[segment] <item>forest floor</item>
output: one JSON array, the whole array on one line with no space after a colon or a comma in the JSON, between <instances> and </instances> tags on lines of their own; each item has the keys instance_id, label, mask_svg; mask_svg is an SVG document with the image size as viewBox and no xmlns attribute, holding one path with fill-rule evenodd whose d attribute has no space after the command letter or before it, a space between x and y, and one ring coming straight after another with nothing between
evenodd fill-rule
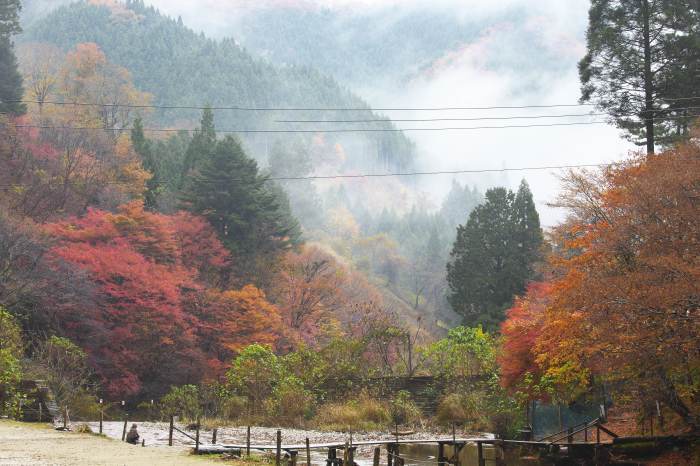
<instances>
[{"instance_id":1,"label":"forest floor","mask_svg":"<svg viewBox=\"0 0 700 466\"><path fill-rule=\"evenodd\" d=\"M46 424L31 424L0 420L0 466L49 465L53 466L142 465L189 465L198 466L224 464L220 459L190 456L188 452L180 448L158 448L135 446L96 435L57 431Z\"/></svg>"}]
</instances>

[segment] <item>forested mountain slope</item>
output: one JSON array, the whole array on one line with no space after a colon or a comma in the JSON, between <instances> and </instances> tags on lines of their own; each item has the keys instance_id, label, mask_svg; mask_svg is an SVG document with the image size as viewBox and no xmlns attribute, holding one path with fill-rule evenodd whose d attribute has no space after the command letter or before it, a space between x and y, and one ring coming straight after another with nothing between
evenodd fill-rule
<instances>
[{"instance_id":1,"label":"forested mountain slope","mask_svg":"<svg viewBox=\"0 0 700 466\"><path fill-rule=\"evenodd\" d=\"M213 40L189 29L179 20L168 18L139 0L129 0L126 4L112 3L108 5L80 2L59 8L40 20L29 24L22 38L22 42L49 42L67 51L79 43L94 42L105 52L109 60L130 70L137 87L154 95L154 104L172 106L199 106L203 105L247 107L364 108L368 111L352 112L355 117L379 118L369 110L368 104L340 85L333 79L305 66L279 66L254 57L232 39ZM402 169L411 166L413 158L413 145L401 133L385 132L359 135L355 132L351 138L338 134L330 138L362 151L352 159ZM273 112L239 111L220 111L217 117L220 129L293 129L300 128L274 122L283 116L328 118L339 117L343 113L327 112ZM199 111L159 110L151 117L159 123L173 125L196 122L199 117ZM245 139L259 147L268 147L269 136L249 136ZM373 128L393 128L390 123L375 124Z\"/></svg>"}]
</instances>

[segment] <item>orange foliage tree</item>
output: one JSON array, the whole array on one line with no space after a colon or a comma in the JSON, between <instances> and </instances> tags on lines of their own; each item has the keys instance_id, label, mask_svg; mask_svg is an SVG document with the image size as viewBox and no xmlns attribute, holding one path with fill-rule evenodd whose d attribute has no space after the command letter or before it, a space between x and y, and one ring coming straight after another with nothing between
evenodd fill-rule
<instances>
[{"instance_id":1,"label":"orange foliage tree","mask_svg":"<svg viewBox=\"0 0 700 466\"><path fill-rule=\"evenodd\" d=\"M196 316L199 322L196 332L200 341L210 358L209 365L213 370L212 375L222 375L233 357L247 346L255 343L276 347L281 337L283 328L279 310L275 306L268 302L264 293L253 285L246 285L240 290L221 291L213 289L206 291L199 302L192 307L192 314Z\"/></svg>"},{"instance_id":2,"label":"orange foliage tree","mask_svg":"<svg viewBox=\"0 0 700 466\"><path fill-rule=\"evenodd\" d=\"M649 412L657 401L674 412L691 428L698 429L700 408L700 195L700 146L690 143L660 154L631 159L626 165L606 169L600 173L570 173L564 180L564 191L557 204L571 210L571 218L559 231L559 248L552 260L558 278L553 282L551 301L545 312L544 324L536 345L537 360L552 379L564 383L586 384L590 377L601 377L619 390L620 395L641 404L640 409Z\"/></svg>"}]
</instances>

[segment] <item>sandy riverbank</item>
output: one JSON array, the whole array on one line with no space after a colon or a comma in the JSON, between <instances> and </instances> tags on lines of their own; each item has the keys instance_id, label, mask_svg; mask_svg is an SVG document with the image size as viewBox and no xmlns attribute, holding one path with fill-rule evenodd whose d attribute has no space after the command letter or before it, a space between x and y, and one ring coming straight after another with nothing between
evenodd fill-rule
<instances>
[{"instance_id":1,"label":"sandy riverbank","mask_svg":"<svg viewBox=\"0 0 700 466\"><path fill-rule=\"evenodd\" d=\"M211 458L190 456L187 451L181 448L159 448L134 446L108 438L87 434L54 431L49 425L29 424L0 420L0 466L50 465L55 466L142 465L166 466L175 465L186 465L202 466L212 464L222 465L222 461Z\"/></svg>"}]
</instances>

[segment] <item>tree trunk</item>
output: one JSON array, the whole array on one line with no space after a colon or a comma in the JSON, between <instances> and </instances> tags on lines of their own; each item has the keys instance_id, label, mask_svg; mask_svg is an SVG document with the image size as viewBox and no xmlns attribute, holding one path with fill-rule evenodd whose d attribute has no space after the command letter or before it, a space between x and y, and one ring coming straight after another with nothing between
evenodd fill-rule
<instances>
[{"instance_id":1,"label":"tree trunk","mask_svg":"<svg viewBox=\"0 0 700 466\"><path fill-rule=\"evenodd\" d=\"M679 396L674 384L665 373L660 374L663 392L661 397L663 402L674 412L681 418L683 422L695 432L700 431L700 423L698 418L692 413L688 407Z\"/></svg>"},{"instance_id":2,"label":"tree trunk","mask_svg":"<svg viewBox=\"0 0 700 466\"><path fill-rule=\"evenodd\" d=\"M651 154L655 153L654 115L654 104L653 100L654 96L652 66L649 4L649 0L639 0L642 4L643 25L644 59L644 89L645 95L644 116L646 132L646 139L647 153Z\"/></svg>"}]
</instances>

